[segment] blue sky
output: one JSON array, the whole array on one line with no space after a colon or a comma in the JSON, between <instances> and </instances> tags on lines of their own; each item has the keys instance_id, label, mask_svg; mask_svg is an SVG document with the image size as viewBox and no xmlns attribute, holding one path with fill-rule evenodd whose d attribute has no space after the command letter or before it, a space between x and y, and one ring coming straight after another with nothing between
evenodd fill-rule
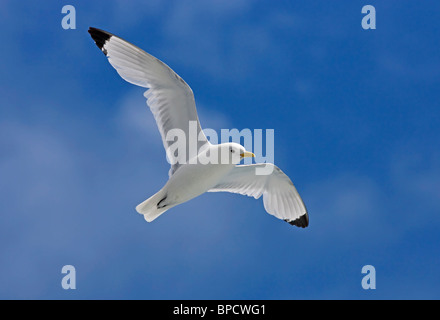
<instances>
[{"instance_id":1,"label":"blue sky","mask_svg":"<svg viewBox=\"0 0 440 320\"><path fill-rule=\"evenodd\" d=\"M61 28L61 2L4 1L0 5L0 34L2 38L0 89L0 298L37 299L402 299L440 298L439 253L440 201L439 100L440 74L438 1L282 1L144 1L68 2L76 7L76 31ZM143 90L121 80L86 32L89 26L102 28L129 40L170 65L193 88L203 128L275 129L275 163L293 179L310 212L310 228L299 230L265 213L262 201L231 194L207 194L173 209L149 225L133 208L164 185L169 168L153 118L145 104ZM61 267L70 264L77 268L77 290L66 291L61 288ZM361 8L370 3L377 9L377 31L361 29ZM374 265L377 272L377 291L362 290L362 266Z\"/></svg>"}]
</instances>

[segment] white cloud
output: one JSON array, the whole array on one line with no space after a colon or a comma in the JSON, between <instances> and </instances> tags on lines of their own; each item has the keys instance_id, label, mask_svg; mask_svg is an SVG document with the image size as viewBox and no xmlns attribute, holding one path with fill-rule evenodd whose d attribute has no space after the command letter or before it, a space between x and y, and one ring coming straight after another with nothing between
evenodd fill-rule
<instances>
[{"instance_id":1,"label":"white cloud","mask_svg":"<svg viewBox=\"0 0 440 320\"><path fill-rule=\"evenodd\" d=\"M158 26L163 36L162 47L163 56L173 64L178 63L197 70L210 76L233 82L245 81L264 63L269 59L272 64L280 64L285 68L290 62L291 54L277 38L280 29L291 31L304 21L296 16L268 8L268 12L262 18L252 22L244 19L254 5L251 1L244 0L231 2L227 1L193 1L191 6L185 2L175 1L165 10Z\"/></svg>"},{"instance_id":2,"label":"white cloud","mask_svg":"<svg viewBox=\"0 0 440 320\"><path fill-rule=\"evenodd\" d=\"M411 200L412 204L410 210L414 210L413 214L407 217L408 221L412 219L416 216L420 217L420 222L430 220L422 218L426 216L426 212L419 212L419 207L423 206L424 208L429 207L436 210L440 210L440 154L436 151L427 153L419 150L415 147L408 147L412 152L399 152L394 156L390 166L392 183L395 189L402 194L402 198L401 202L405 202L405 199ZM417 199L415 203L413 201Z\"/></svg>"},{"instance_id":3,"label":"white cloud","mask_svg":"<svg viewBox=\"0 0 440 320\"><path fill-rule=\"evenodd\" d=\"M315 182L306 186L304 194L304 198L311 216L311 226L320 233L331 236L332 241L338 241L339 237L347 240L364 239L366 243L373 244L383 242L390 244L397 243L406 233L415 228L421 228L437 221L437 213L440 208L440 158L438 153L427 153L414 147L408 147L405 152L396 152L389 158L388 165L389 170L382 175L374 178L348 172L336 174L326 179Z\"/></svg>"},{"instance_id":4,"label":"white cloud","mask_svg":"<svg viewBox=\"0 0 440 320\"><path fill-rule=\"evenodd\" d=\"M314 228L317 228L326 234L332 234L331 239L334 240L342 237L348 240L363 236L367 241L376 242L384 239L370 239L369 234L373 234L381 233L391 235L393 230L387 230L388 226L382 216L386 214L387 210L381 188L376 182L369 178L350 173L342 173L325 180L319 181L305 187L304 198L309 200L306 204L311 216L311 223Z\"/></svg>"},{"instance_id":5,"label":"white cloud","mask_svg":"<svg viewBox=\"0 0 440 320\"><path fill-rule=\"evenodd\" d=\"M146 103L146 99L143 95L146 89L142 88L135 88L126 94L119 103L118 111L115 115L114 121L121 134L131 134L133 138L141 140L151 146L157 147L158 145L162 146L160 135L153 115L150 111Z\"/></svg>"},{"instance_id":6,"label":"white cloud","mask_svg":"<svg viewBox=\"0 0 440 320\"><path fill-rule=\"evenodd\" d=\"M0 127L0 142L3 150L3 155L0 161L0 170L3 174L2 184L3 190L3 194L11 194L20 195L21 201L18 202L21 210L32 211L32 207L38 206L49 197L58 201L63 193L62 189L56 188L53 186L56 181L69 181L67 177L71 178L71 174L76 171L73 155L67 144L60 140L55 133L37 126L34 127L16 122L3 122Z\"/></svg>"}]
</instances>

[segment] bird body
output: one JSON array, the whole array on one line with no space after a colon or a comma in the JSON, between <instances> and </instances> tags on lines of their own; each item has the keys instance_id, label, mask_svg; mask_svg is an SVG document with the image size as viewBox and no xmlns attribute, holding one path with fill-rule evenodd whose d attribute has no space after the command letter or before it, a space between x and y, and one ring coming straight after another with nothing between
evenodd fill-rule
<instances>
[{"instance_id":1,"label":"bird body","mask_svg":"<svg viewBox=\"0 0 440 320\"><path fill-rule=\"evenodd\" d=\"M164 63L132 44L108 32L90 27L89 32L97 45L107 57L110 63L123 79L131 83L148 89L144 94L147 99L147 103L154 116L162 137L162 141L168 156L172 158L168 181L162 189L136 207L137 212L143 215L146 221L151 222L169 209L194 198L206 192L228 192L251 196L257 199L263 196L264 207L268 213L293 225L304 228L309 225L309 216L302 200L290 179L278 167L269 163L246 165L238 165L244 157L254 157L253 153L246 151L244 147L236 143L211 144L203 133L198 119L193 92L186 82ZM187 148L177 157L170 151L174 143L167 135L177 129L187 139L195 133L196 141L184 141ZM259 169L269 168L269 174L258 174Z\"/></svg>"},{"instance_id":2,"label":"bird body","mask_svg":"<svg viewBox=\"0 0 440 320\"><path fill-rule=\"evenodd\" d=\"M188 201L202 194L215 187L236 165L239 161L229 158L229 163L222 163L220 158L222 153L228 153L231 149L237 152L245 152L243 147L234 143L226 143L219 145L210 145L197 155L196 161L190 161L190 163L182 165L169 179L163 188L156 195L137 206L136 210L140 213L144 215L146 220L150 222L169 209L177 205ZM217 161L212 161L215 163L208 163L201 165L197 165L203 161L202 159L207 153L213 153L218 154ZM156 202L156 208L151 205Z\"/></svg>"}]
</instances>

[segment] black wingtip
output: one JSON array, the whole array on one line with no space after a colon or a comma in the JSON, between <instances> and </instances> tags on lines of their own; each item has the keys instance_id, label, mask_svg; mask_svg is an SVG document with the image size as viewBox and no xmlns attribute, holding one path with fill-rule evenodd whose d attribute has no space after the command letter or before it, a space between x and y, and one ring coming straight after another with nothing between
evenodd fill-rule
<instances>
[{"instance_id":1,"label":"black wingtip","mask_svg":"<svg viewBox=\"0 0 440 320\"><path fill-rule=\"evenodd\" d=\"M105 44L112 36L113 35L107 32L96 28L90 27L88 31L92 38L95 42L98 47L103 51L106 56L107 54L107 52L104 47Z\"/></svg>"},{"instance_id":2,"label":"black wingtip","mask_svg":"<svg viewBox=\"0 0 440 320\"><path fill-rule=\"evenodd\" d=\"M308 213L306 213L300 217L299 218L295 220L291 220L285 219L284 221L288 222L290 225L295 226L302 228L305 228L309 226L309 217Z\"/></svg>"}]
</instances>

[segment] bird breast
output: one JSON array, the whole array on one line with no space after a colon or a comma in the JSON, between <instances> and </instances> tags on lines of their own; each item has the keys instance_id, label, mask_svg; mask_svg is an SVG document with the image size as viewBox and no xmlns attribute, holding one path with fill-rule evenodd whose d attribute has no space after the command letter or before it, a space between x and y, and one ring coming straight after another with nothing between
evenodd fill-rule
<instances>
[{"instance_id":1,"label":"bird breast","mask_svg":"<svg viewBox=\"0 0 440 320\"><path fill-rule=\"evenodd\" d=\"M169 196L173 198L175 202L184 202L196 197L204 193L213 187L236 166L232 164L187 164L181 166L170 178L164 188Z\"/></svg>"}]
</instances>

